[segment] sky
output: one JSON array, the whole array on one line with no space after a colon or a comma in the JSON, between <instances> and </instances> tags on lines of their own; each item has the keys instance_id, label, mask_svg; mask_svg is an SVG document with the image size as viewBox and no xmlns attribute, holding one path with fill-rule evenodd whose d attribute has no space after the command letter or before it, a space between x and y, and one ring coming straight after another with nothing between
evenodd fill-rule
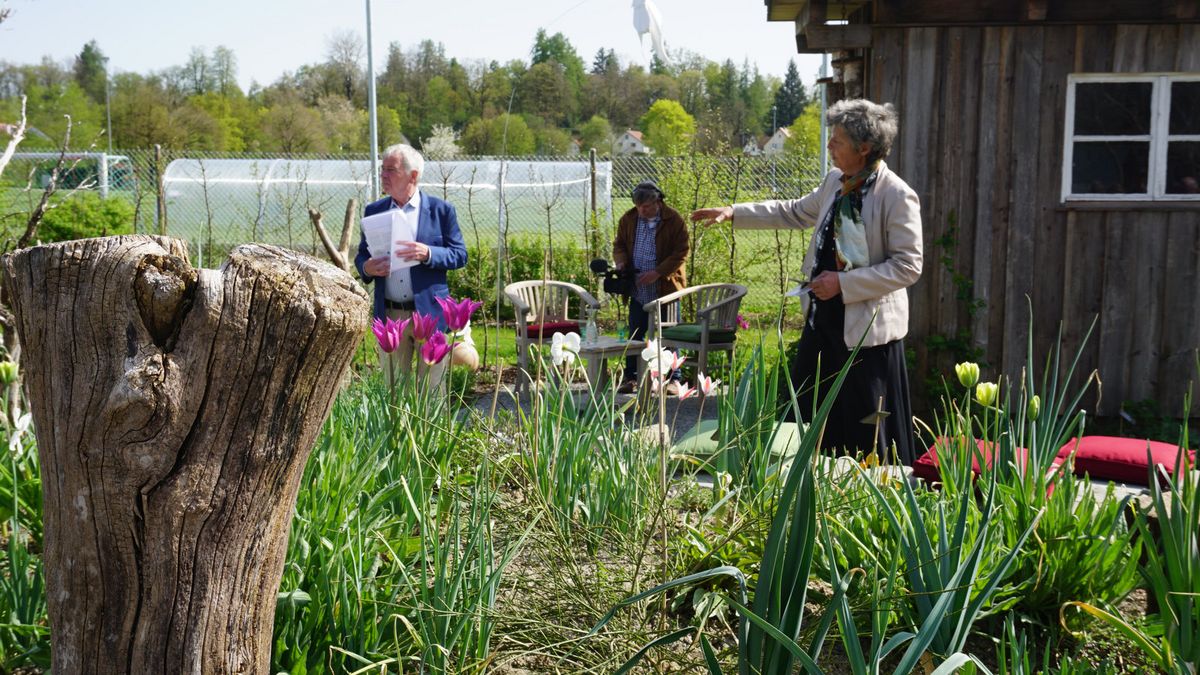
<instances>
[{"instance_id":1,"label":"sky","mask_svg":"<svg viewBox=\"0 0 1200 675\"><path fill-rule=\"evenodd\" d=\"M365 36L366 0L0 0L12 13L0 26L0 61L34 63L46 56L63 63L72 60L88 40L96 40L114 72L150 72L185 63L194 46L209 52L219 45L232 49L238 58L238 82L246 91L253 80L265 86L302 65L325 61L330 36L349 29ZM598 48L613 49L623 63L648 63L650 39L643 48L633 27L631 0L441 0L372 0L372 39L377 73L382 70L389 43L398 41L406 52L425 38L444 44L447 57L469 60L527 60L538 27L565 34L589 68ZM651 0L658 7L668 51L682 48L718 62L731 58L740 68L746 58L765 75L784 76L789 59L795 59L803 82L811 86L820 66L820 56L796 54L792 22L767 22L764 0Z\"/></svg>"}]
</instances>

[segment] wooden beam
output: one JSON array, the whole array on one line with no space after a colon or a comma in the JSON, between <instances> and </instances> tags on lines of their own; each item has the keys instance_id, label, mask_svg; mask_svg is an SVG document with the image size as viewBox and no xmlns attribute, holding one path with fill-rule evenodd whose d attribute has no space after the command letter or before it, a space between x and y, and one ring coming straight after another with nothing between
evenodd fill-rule
<instances>
[{"instance_id":1,"label":"wooden beam","mask_svg":"<svg viewBox=\"0 0 1200 675\"><path fill-rule=\"evenodd\" d=\"M1003 25L1017 25L1030 22L1041 22L1057 24L1088 23L1158 23L1196 20L1198 10L1196 0L1107 0L1101 3L1094 0L1028 0L973 0L966 2L959 0L874 0L872 23L878 26Z\"/></svg>"},{"instance_id":2,"label":"wooden beam","mask_svg":"<svg viewBox=\"0 0 1200 675\"><path fill-rule=\"evenodd\" d=\"M1195 0L1174 0L1171 4L1170 12L1176 20L1195 20L1200 17L1200 8Z\"/></svg>"},{"instance_id":3,"label":"wooden beam","mask_svg":"<svg viewBox=\"0 0 1200 675\"><path fill-rule=\"evenodd\" d=\"M809 26L819 26L824 25L827 19L827 0L811 0L804 4L796 18L797 24L797 28L802 31Z\"/></svg>"},{"instance_id":4,"label":"wooden beam","mask_svg":"<svg viewBox=\"0 0 1200 675\"><path fill-rule=\"evenodd\" d=\"M798 45L802 33L807 49L815 51L826 51L849 50L867 48L871 47L871 26L860 24L828 25L810 25L801 30L799 23L797 29Z\"/></svg>"},{"instance_id":5,"label":"wooden beam","mask_svg":"<svg viewBox=\"0 0 1200 675\"><path fill-rule=\"evenodd\" d=\"M794 21L807 4L804 0L791 0L777 1L767 0L767 21Z\"/></svg>"}]
</instances>

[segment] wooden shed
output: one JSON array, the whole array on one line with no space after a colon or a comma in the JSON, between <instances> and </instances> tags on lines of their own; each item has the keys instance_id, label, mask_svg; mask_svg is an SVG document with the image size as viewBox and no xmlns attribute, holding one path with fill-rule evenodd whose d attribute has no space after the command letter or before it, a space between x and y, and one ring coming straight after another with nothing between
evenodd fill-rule
<instances>
[{"instance_id":1,"label":"wooden shed","mask_svg":"<svg viewBox=\"0 0 1200 675\"><path fill-rule=\"evenodd\" d=\"M1044 357L1053 349L1062 323L1064 356L1074 354L1094 317L1097 326L1083 353L1081 369L1098 369L1103 383L1101 400L1090 402L1101 415L1117 414L1123 401L1157 400L1165 412L1180 413L1189 382L1197 378L1195 355L1200 345L1200 38L1200 0L851 0L766 0L769 21L795 21L798 52L832 53L831 99L863 97L897 106L901 134L888 162L921 195L926 252L923 278L910 290L913 312L909 344L916 352L916 376L948 367L954 357L947 345L971 346L981 351L991 373L1018 374L1025 362L1031 302L1034 354ZM1190 415L1200 414L1200 401L1193 401Z\"/></svg>"}]
</instances>

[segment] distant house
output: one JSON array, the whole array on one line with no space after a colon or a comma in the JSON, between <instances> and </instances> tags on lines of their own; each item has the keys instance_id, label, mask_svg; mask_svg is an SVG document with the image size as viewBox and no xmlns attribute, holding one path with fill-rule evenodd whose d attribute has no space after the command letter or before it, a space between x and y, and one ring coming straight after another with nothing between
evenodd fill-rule
<instances>
[{"instance_id":1,"label":"distant house","mask_svg":"<svg viewBox=\"0 0 1200 675\"><path fill-rule=\"evenodd\" d=\"M567 148L567 156L579 156L582 152L580 139L575 138L571 138Z\"/></svg>"},{"instance_id":2,"label":"distant house","mask_svg":"<svg viewBox=\"0 0 1200 675\"><path fill-rule=\"evenodd\" d=\"M781 154L784 152L785 144L786 140L791 137L791 131L786 127L780 127L762 147L762 154L769 156Z\"/></svg>"},{"instance_id":3,"label":"distant house","mask_svg":"<svg viewBox=\"0 0 1200 675\"><path fill-rule=\"evenodd\" d=\"M1035 371L1059 345L1068 363L1096 317L1097 322L1076 366L1077 381L1096 368L1103 381L1103 398L1089 401L1102 416L1116 414L1124 401L1154 400L1173 413L1182 405L1200 344L1200 99L1200 5L1196 1L994 0L887 0L839 2L824 0L766 0L768 19L794 24L799 53L831 53L833 69L827 88L828 101L862 97L896 105L901 129L887 162L920 196L925 242L924 272L911 289L910 345L919 373L945 373L957 354L931 346L950 340L975 350L993 377L1018 378L1026 361L1030 324ZM1195 397L1189 414L1200 415L1200 397Z\"/></svg>"},{"instance_id":4,"label":"distant house","mask_svg":"<svg viewBox=\"0 0 1200 675\"><path fill-rule=\"evenodd\" d=\"M743 154L747 156L759 156L763 154L761 144L761 140L756 136L751 136L744 145L742 149Z\"/></svg>"},{"instance_id":5,"label":"distant house","mask_svg":"<svg viewBox=\"0 0 1200 675\"><path fill-rule=\"evenodd\" d=\"M620 155L642 155L651 154L652 150L644 143L642 132L628 128L616 141L614 145L615 154Z\"/></svg>"}]
</instances>

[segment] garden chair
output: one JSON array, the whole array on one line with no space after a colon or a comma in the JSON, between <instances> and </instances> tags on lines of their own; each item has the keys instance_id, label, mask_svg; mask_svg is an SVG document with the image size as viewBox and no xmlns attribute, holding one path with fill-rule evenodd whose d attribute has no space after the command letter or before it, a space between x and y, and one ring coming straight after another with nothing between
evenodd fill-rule
<instances>
[{"instance_id":1,"label":"garden chair","mask_svg":"<svg viewBox=\"0 0 1200 675\"><path fill-rule=\"evenodd\" d=\"M667 295L644 305L646 311L655 323L652 327L651 335L660 338L660 347L677 350L683 349L697 352L696 365L698 373L706 373L709 351L726 351L732 353L736 338L738 312L741 300L747 293L747 288L739 284L715 283L690 287ZM687 320L682 319L685 298L694 309L694 317Z\"/></svg>"},{"instance_id":2,"label":"garden chair","mask_svg":"<svg viewBox=\"0 0 1200 675\"><path fill-rule=\"evenodd\" d=\"M519 392L530 381L529 368L529 348L534 345L549 344L554 333L580 333L589 308L598 312L601 304L587 290L573 283L547 280L531 280L511 283L504 288L505 295L514 307L516 318L516 344L519 370L517 388ZM573 318L569 313L572 298L577 298L579 315Z\"/></svg>"}]
</instances>

